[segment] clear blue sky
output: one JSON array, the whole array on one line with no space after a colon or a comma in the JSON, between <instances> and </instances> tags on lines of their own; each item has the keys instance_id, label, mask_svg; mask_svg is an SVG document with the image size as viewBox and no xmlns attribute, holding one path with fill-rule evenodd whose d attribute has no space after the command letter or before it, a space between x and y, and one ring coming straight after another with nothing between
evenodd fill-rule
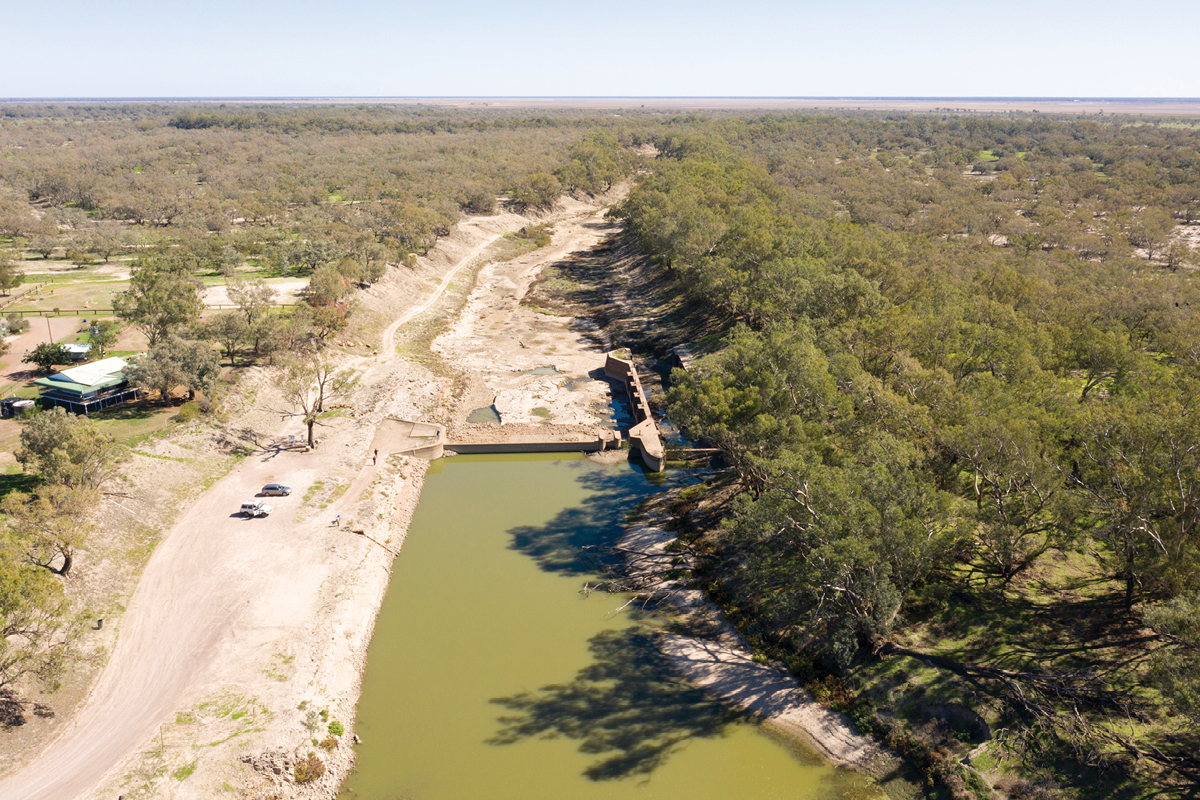
<instances>
[{"instance_id":1,"label":"clear blue sky","mask_svg":"<svg viewBox=\"0 0 1200 800\"><path fill-rule=\"evenodd\" d=\"M582 3L541 0L423 0L325 0L12 0L0 14L0 97L489 96L1200 96L1200 35L1195 0L1019 0L1005 3L946 0L743 1L622 0Z\"/></svg>"}]
</instances>

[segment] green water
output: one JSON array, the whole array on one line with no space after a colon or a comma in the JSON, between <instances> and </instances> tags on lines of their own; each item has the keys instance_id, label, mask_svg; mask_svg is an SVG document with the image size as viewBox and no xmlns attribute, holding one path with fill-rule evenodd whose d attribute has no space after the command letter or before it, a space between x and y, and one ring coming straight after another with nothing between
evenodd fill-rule
<instances>
[{"instance_id":1,"label":"green water","mask_svg":"<svg viewBox=\"0 0 1200 800\"><path fill-rule=\"evenodd\" d=\"M467 422L473 424L499 423L501 420L500 416L493 405L473 410L467 417Z\"/></svg>"},{"instance_id":2,"label":"green water","mask_svg":"<svg viewBox=\"0 0 1200 800\"><path fill-rule=\"evenodd\" d=\"M674 677L650 643L651 626L617 610L625 599L597 593L585 598L578 590L591 577L577 555L581 545L614 543L626 512L640 499L657 490L630 464L605 467L555 454L527 456L462 456L433 464L376 625L359 707L357 771L343 784L342 800L552 800L598 798L746 798L863 798L879 796L861 777L826 765L807 749L774 740Z\"/></svg>"}]
</instances>

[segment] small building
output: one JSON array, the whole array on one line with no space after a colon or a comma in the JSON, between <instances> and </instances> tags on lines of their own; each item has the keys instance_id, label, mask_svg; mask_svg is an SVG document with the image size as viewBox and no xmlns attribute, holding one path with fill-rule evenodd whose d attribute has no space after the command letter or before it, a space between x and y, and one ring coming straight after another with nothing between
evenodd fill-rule
<instances>
[{"instance_id":1,"label":"small building","mask_svg":"<svg viewBox=\"0 0 1200 800\"><path fill-rule=\"evenodd\" d=\"M83 361L88 358L94 345L88 343L60 344L61 349L68 354L69 358L73 361Z\"/></svg>"},{"instance_id":2,"label":"small building","mask_svg":"<svg viewBox=\"0 0 1200 800\"><path fill-rule=\"evenodd\" d=\"M114 357L64 370L33 382L39 387L38 402L44 409L62 405L68 412L85 414L138 398L138 388L130 385L123 371L127 362L121 357Z\"/></svg>"}]
</instances>

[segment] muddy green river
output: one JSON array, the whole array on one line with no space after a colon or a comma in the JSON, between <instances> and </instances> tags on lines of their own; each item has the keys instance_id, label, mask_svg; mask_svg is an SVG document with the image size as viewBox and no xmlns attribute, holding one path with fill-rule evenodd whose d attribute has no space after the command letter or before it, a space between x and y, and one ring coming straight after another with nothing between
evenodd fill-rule
<instances>
[{"instance_id":1,"label":"muddy green river","mask_svg":"<svg viewBox=\"0 0 1200 800\"><path fill-rule=\"evenodd\" d=\"M551 800L645 798L697 800L739 798L874 798L883 796L860 776L828 766L807 748L772 737L764 728L730 712L675 677L651 644L652 621L634 620L620 596L579 593L591 575L577 553L582 545L615 543L627 511L657 489L632 465L602 466L549 453L532 456L464 456L433 463L374 632L358 715L357 769L342 786L342 800Z\"/></svg>"}]
</instances>

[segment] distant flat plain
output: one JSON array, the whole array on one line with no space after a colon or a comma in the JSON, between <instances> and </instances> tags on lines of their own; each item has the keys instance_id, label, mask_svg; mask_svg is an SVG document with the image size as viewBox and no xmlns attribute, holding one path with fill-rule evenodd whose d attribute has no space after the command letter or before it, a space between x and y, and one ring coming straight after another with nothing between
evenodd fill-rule
<instances>
[{"instance_id":1,"label":"distant flat plain","mask_svg":"<svg viewBox=\"0 0 1200 800\"><path fill-rule=\"evenodd\" d=\"M286 104L411 105L456 108L483 107L497 109L566 109L691 111L810 110L843 110L967 113L1037 112L1059 114L1121 114L1163 116L1200 116L1200 98L1131 98L871 97L415 97L270 97L212 98L68 98L0 99L1 103L60 102L116 103L143 102L192 104L203 103L242 104Z\"/></svg>"}]
</instances>

